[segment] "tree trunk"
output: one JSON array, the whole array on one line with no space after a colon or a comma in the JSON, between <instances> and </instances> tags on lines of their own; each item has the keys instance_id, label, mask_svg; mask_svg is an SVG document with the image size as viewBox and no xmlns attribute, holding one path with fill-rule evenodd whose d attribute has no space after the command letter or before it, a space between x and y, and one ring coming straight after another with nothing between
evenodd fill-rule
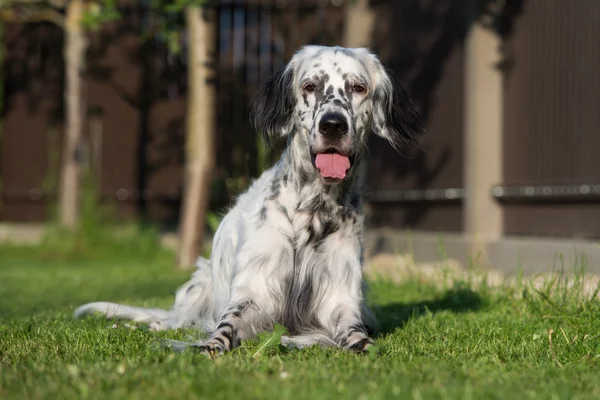
<instances>
[{"instance_id":1,"label":"tree trunk","mask_svg":"<svg viewBox=\"0 0 600 400\"><path fill-rule=\"evenodd\" d=\"M184 269L192 267L202 248L204 236L205 219L209 201L211 179L215 161L214 146L215 113L214 104L215 93L210 62L213 55L214 37L214 10L209 8L190 7L186 8L186 19L189 47L188 78L188 98L185 183L182 213L180 220L180 245L178 261L179 267Z\"/></svg>"},{"instance_id":2,"label":"tree trunk","mask_svg":"<svg viewBox=\"0 0 600 400\"><path fill-rule=\"evenodd\" d=\"M64 48L66 67L65 107L66 113L66 133L64 139L64 144L61 171L61 183L59 197L59 208L60 222L64 227L72 228L76 226L79 218L80 166L78 156L78 149L80 145L83 124L82 101L82 82L81 73L84 67L85 45L85 39L81 23L83 11L83 0L70 0L68 4L65 26L65 43Z\"/></svg>"}]
</instances>

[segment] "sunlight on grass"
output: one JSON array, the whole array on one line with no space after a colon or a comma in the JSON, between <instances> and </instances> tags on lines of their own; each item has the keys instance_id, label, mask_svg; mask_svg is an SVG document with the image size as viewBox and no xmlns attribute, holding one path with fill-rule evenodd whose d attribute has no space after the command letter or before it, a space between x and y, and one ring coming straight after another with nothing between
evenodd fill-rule
<instances>
[{"instance_id":1,"label":"sunlight on grass","mask_svg":"<svg viewBox=\"0 0 600 400\"><path fill-rule=\"evenodd\" d=\"M438 271L439 277L394 272L396 279L372 276L370 299L381 325L376 340L380 353L377 357L359 356L334 349L311 348L301 351L288 351L278 344L284 328L244 343L240 348L213 361L192 351L174 353L164 346L165 340L192 340L199 335L191 330L152 333L146 329L113 328L114 322L95 318L72 320L72 309L86 301L102 299L140 305L170 307L174 292L189 276L173 268L173 255L157 246L151 234L138 243L130 236L105 245L106 237L98 238L99 248L92 248L90 238L80 238L79 245L60 243L57 237L35 248L1 247L0 265L0 398L180 398L243 399L267 398L314 399L350 398L371 399L410 398L494 399L517 398L599 398L600 306L595 293L584 293L585 274L553 274L542 282L524 279L490 284L481 271L458 274L451 268Z\"/></svg>"}]
</instances>

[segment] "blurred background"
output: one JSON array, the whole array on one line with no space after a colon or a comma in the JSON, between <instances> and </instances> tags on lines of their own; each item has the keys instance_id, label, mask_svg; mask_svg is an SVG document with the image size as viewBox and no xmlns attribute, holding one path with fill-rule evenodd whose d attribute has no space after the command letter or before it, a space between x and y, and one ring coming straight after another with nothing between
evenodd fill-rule
<instances>
[{"instance_id":1,"label":"blurred background","mask_svg":"<svg viewBox=\"0 0 600 400\"><path fill-rule=\"evenodd\" d=\"M600 23L600 1L594 0L287 0L155 1L14 0L2 2L1 74L3 83L0 143L0 222L8 239L32 227L55 223L72 230L91 217L94 223L132 221L172 235L180 249L179 264L186 265L199 253L235 196L276 159L282 144L268 150L248 123L248 105L259 84L304 44L369 46L400 79L421 107L429 130L422 149L404 149L401 155L373 137L366 191L369 217L369 243L373 251L410 250L423 259L438 256L441 237L450 256L463 260L482 250L499 265L515 265L516 256L536 262L545 250L551 259L555 250L572 249L574 240L592 259L599 249L592 242L600 236Z\"/></svg>"}]
</instances>

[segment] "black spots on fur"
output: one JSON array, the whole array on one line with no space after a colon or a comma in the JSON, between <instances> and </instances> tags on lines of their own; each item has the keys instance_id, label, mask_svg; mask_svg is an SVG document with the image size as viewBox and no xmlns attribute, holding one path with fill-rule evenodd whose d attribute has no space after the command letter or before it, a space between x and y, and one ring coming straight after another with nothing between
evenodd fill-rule
<instances>
[{"instance_id":1,"label":"black spots on fur","mask_svg":"<svg viewBox=\"0 0 600 400\"><path fill-rule=\"evenodd\" d=\"M315 249L319 249L326 238L340 229L341 218L336 218L326 212L316 212L313 216L310 223L307 228L308 236L307 244L312 244Z\"/></svg>"},{"instance_id":2,"label":"black spots on fur","mask_svg":"<svg viewBox=\"0 0 600 400\"><path fill-rule=\"evenodd\" d=\"M233 330L233 324L225 320L225 321L220 322L217 327L216 330L221 330L228 329ZM223 334L223 333L224 332L220 333Z\"/></svg>"},{"instance_id":3,"label":"black spots on fur","mask_svg":"<svg viewBox=\"0 0 600 400\"><path fill-rule=\"evenodd\" d=\"M315 63L313 66L314 70L315 69L319 68L321 64L319 63Z\"/></svg>"},{"instance_id":4,"label":"black spots on fur","mask_svg":"<svg viewBox=\"0 0 600 400\"><path fill-rule=\"evenodd\" d=\"M371 339L367 337L366 337L348 346L349 350L358 351L364 351L367 346L367 345L371 343Z\"/></svg>"},{"instance_id":5,"label":"black spots on fur","mask_svg":"<svg viewBox=\"0 0 600 400\"><path fill-rule=\"evenodd\" d=\"M300 187L302 187L306 185L309 181L310 177L309 172L302 168L297 172L298 174L298 182Z\"/></svg>"},{"instance_id":6,"label":"black spots on fur","mask_svg":"<svg viewBox=\"0 0 600 400\"><path fill-rule=\"evenodd\" d=\"M356 323L352 324L346 329L338 333L338 335L333 339L342 346L346 347L351 340L354 335L356 339L361 339L365 338L367 334L367 330L362 322L360 314L355 316Z\"/></svg>"},{"instance_id":7,"label":"black spots on fur","mask_svg":"<svg viewBox=\"0 0 600 400\"><path fill-rule=\"evenodd\" d=\"M333 92L333 86L331 85L329 85L326 90L325 94L328 96L332 94Z\"/></svg>"},{"instance_id":8,"label":"black spots on fur","mask_svg":"<svg viewBox=\"0 0 600 400\"><path fill-rule=\"evenodd\" d=\"M304 93L302 94L304 103L307 108L309 105L307 93Z\"/></svg>"},{"instance_id":9,"label":"black spots on fur","mask_svg":"<svg viewBox=\"0 0 600 400\"><path fill-rule=\"evenodd\" d=\"M353 85L347 80L345 80L344 85L344 90L347 97L347 98L351 100L352 99L353 91Z\"/></svg>"},{"instance_id":10,"label":"black spots on fur","mask_svg":"<svg viewBox=\"0 0 600 400\"><path fill-rule=\"evenodd\" d=\"M311 214L313 214L317 212L319 208L319 207L323 201L321 196L315 196L309 200L303 208L303 211L305 211Z\"/></svg>"},{"instance_id":11,"label":"black spots on fur","mask_svg":"<svg viewBox=\"0 0 600 400\"><path fill-rule=\"evenodd\" d=\"M266 198L269 200L273 200L279 197L280 193L281 183L278 179L274 179L271 184L270 193L268 197Z\"/></svg>"},{"instance_id":12,"label":"black spots on fur","mask_svg":"<svg viewBox=\"0 0 600 400\"><path fill-rule=\"evenodd\" d=\"M229 341L230 345L233 343L233 337L232 333L234 332L228 332L230 331L226 330L222 332L221 331L221 335L226 339Z\"/></svg>"},{"instance_id":13,"label":"black spots on fur","mask_svg":"<svg viewBox=\"0 0 600 400\"><path fill-rule=\"evenodd\" d=\"M313 113L316 113L322 105L324 101L331 92L333 90L332 85L329 85L327 89L325 87L325 83L323 79L318 79L318 83L317 88L313 93L315 97L315 101L313 109ZM331 88L331 91L328 89Z\"/></svg>"},{"instance_id":14,"label":"black spots on fur","mask_svg":"<svg viewBox=\"0 0 600 400\"><path fill-rule=\"evenodd\" d=\"M344 207L339 213L339 219L340 219L342 223L354 225L356 221L356 210L351 209L346 207Z\"/></svg>"},{"instance_id":15,"label":"black spots on fur","mask_svg":"<svg viewBox=\"0 0 600 400\"><path fill-rule=\"evenodd\" d=\"M263 205L259 213L259 223L261 224L265 222L267 218L267 207Z\"/></svg>"},{"instance_id":16,"label":"black spots on fur","mask_svg":"<svg viewBox=\"0 0 600 400\"><path fill-rule=\"evenodd\" d=\"M335 51L335 53L340 52L346 56L351 58L355 58L354 54L352 50L347 48L337 48Z\"/></svg>"},{"instance_id":17,"label":"black spots on fur","mask_svg":"<svg viewBox=\"0 0 600 400\"><path fill-rule=\"evenodd\" d=\"M358 206L350 204L352 202L359 203L360 197L357 192L351 191L346 194L342 200L344 207L336 201L323 195L315 196L304 203L298 211L304 213L310 217L309 222L306 227L307 238L305 243L297 243L298 246L311 245L316 251L320 249L326 238L342 229L350 229L352 232L360 230L360 226L357 226Z\"/></svg>"},{"instance_id":18,"label":"black spots on fur","mask_svg":"<svg viewBox=\"0 0 600 400\"><path fill-rule=\"evenodd\" d=\"M339 224L338 224L331 220L325 220L324 222L323 220L322 235L324 237L326 237L333 233L339 229Z\"/></svg>"},{"instance_id":19,"label":"black spots on fur","mask_svg":"<svg viewBox=\"0 0 600 400\"><path fill-rule=\"evenodd\" d=\"M297 308L300 315L308 315L310 312L311 304L313 300L313 287L314 285L312 276L308 275L305 279L303 284L301 288L298 288L298 295L293 297L297 297Z\"/></svg>"},{"instance_id":20,"label":"black spots on fur","mask_svg":"<svg viewBox=\"0 0 600 400\"><path fill-rule=\"evenodd\" d=\"M342 76L342 80L343 78L346 82L347 83L348 74L347 73L343 73Z\"/></svg>"},{"instance_id":21,"label":"black spots on fur","mask_svg":"<svg viewBox=\"0 0 600 400\"><path fill-rule=\"evenodd\" d=\"M227 346L224 340L223 339L223 338L217 336L212 339L216 341L224 348L227 348Z\"/></svg>"},{"instance_id":22,"label":"black spots on fur","mask_svg":"<svg viewBox=\"0 0 600 400\"><path fill-rule=\"evenodd\" d=\"M334 99L333 102L334 105L341 108L352 115L353 114L353 110L351 106L348 104L339 99Z\"/></svg>"},{"instance_id":23,"label":"black spots on fur","mask_svg":"<svg viewBox=\"0 0 600 400\"><path fill-rule=\"evenodd\" d=\"M365 334L366 332L366 330L362 324L354 324L350 326L348 330L347 335L349 337L354 334L357 333Z\"/></svg>"},{"instance_id":24,"label":"black spots on fur","mask_svg":"<svg viewBox=\"0 0 600 400\"><path fill-rule=\"evenodd\" d=\"M189 294L196 286L197 285L193 284L189 286L186 291L186 294Z\"/></svg>"},{"instance_id":25,"label":"black spots on fur","mask_svg":"<svg viewBox=\"0 0 600 400\"><path fill-rule=\"evenodd\" d=\"M277 202L276 201L276 206L277 210L285 216L287 220L291 223L291 218L288 211L286 207L284 207L281 203Z\"/></svg>"},{"instance_id":26,"label":"black spots on fur","mask_svg":"<svg viewBox=\"0 0 600 400\"><path fill-rule=\"evenodd\" d=\"M285 304L283 313L281 317L282 323L287 329L290 335L297 335L307 331L307 330L319 328L320 326L314 307L315 295L315 289L314 274L310 274L301 276L298 269L294 269L293 274L286 279L284 284L285 296ZM296 260L295 264L299 264L300 260ZM298 252L294 256L298 258Z\"/></svg>"},{"instance_id":27,"label":"black spots on fur","mask_svg":"<svg viewBox=\"0 0 600 400\"><path fill-rule=\"evenodd\" d=\"M321 101L316 101L313 108L313 114L316 114L319 108ZM322 97L321 98L322 100Z\"/></svg>"},{"instance_id":28,"label":"black spots on fur","mask_svg":"<svg viewBox=\"0 0 600 400\"><path fill-rule=\"evenodd\" d=\"M315 241L316 233L315 228L313 224L310 224L307 229L308 233L308 243L311 243Z\"/></svg>"},{"instance_id":29,"label":"black spots on fur","mask_svg":"<svg viewBox=\"0 0 600 400\"><path fill-rule=\"evenodd\" d=\"M344 98L345 98L345 93L343 89L342 88L338 88L338 92L341 97Z\"/></svg>"},{"instance_id":30,"label":"black spots on fur","mask_svg":"<svg viewBox=\"0 0 600 400\"><path fill-rule=\"evenodd\" d=\"M271 255L267 253L262 253L264 254L259 254L253 257L249 260L248 265L251 265L252 270L259 271L266 264L271 260Z\"/></svg>"}]
</instances>

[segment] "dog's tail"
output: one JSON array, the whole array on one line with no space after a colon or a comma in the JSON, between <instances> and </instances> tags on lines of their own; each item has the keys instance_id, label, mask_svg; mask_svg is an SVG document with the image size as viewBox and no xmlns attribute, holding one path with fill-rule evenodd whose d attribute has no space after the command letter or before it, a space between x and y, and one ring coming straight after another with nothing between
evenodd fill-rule
<instances>
[{"instance_id":1,"label":"dog's tail","mask_svg":"<svg viewBox=\"0 0 600 400\"><path fill-rule=\"evenodd\" d=\"M212 313L213 308L212 299L211 262L203 258L199 258L196 263L197 269L190 280L179 288L175 297L175 303L170 310L136 307L108 302L92 302L79 307L73 312L76 318L88 314L99 313L110 319L120 319L149 325L150 330L161 330L191 326L194 325L205 330L211 329L215 322Z\"/></svg>"},{"instance_id":2,"label":"dog's tail","mask_svg":"<svg viewBox=\"0 0 600 400\"><path fill-rule=\"evenodd\" d=\"M107 302L94 302L83 305L77 308L74 312L74 317L80 317L86 314L98 313L102 314L109 319L125 319L133 322L144 323L149 323L168 319L170 315L169 311L163 309L153 308L145 308L135 307Z\"/></svg>"}]
</instances>

